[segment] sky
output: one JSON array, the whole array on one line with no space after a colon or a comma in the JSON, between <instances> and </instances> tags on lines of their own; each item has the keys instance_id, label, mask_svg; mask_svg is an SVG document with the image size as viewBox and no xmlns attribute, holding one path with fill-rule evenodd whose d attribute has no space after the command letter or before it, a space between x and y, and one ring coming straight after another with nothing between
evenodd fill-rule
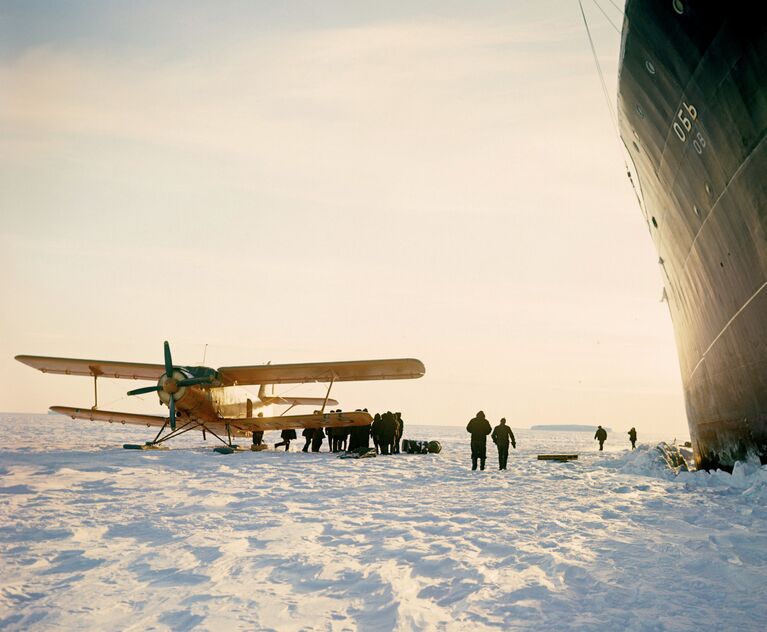
<instances>
[{"instance_id":1,"label":"sky","mask_svg":"<svg viewBox=\"0 0 767 632\"><path fill-rule=\"evenodd\" d=\"M624 155L608 112L576 0L449 2L12 2L1 0L0 16L0 411L43 412L50 405L92 405L90 380L41 374L12 360L17 353L161 363L163 339L170 341L175 363L208 366L399 357L419 357L428 371L422 380L337 385L333 392L345 409L400 410L411 424L464 424L479 408L518 427L544 423L603 424L685 437L687 429L675 342L654 249L624 166ZM617 84L620 35L591 1L584 4L613 103ZM99 392L102 409L162 413L154 397L125 397L134 382L104 380ZM322 385L298 385L279 392L323 394ZM608 0L599 3L618 28L623 17Z\"/></svg>"}]
</instances>

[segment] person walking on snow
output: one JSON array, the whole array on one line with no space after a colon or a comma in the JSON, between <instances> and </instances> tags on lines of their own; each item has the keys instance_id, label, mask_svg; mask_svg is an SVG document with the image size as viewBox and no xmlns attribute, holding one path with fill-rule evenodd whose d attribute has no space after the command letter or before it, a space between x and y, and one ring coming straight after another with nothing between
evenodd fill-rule
<instances>
[{"instance_id":1,"label":"person walking on snow","mask_svg":"<svg viewBox=\"0 0 767 632\"><path fill-rule=\"evenodd\" d=\"M607 438L607 432L603 429L601 425L599 425L596 431L594 438L599 441L599 450L603 452L603 445Z\"/></svg>"},{"instance_id":2,"label":"person walking on snow","mask_svg":"<svg viewBox=\"0 0 767 632\"><path fill-rule=\"evenodd\" d=\"M633 427L628 431L629 439L631 443L632 450L634 450L637 439L637 433L635 427Z\"/></svg>"},{"instance_id":3,"label":"person walking on snow","mask_svg":"<svg viewBox=\"0 0 767 632\"><path fill-rule=\"evenodd\" d=\"M516 447L515 438L513 432L506 424L506 418L501 418L499 425L494 428L491 437L493 441L496 445L498 450L499 466L499 470L507 470L507 463L509 447L510 442L515 449Z\"/></svg>"},{"instance_id":4,"label":"person walking on snow","mask_svg":"<svg viewBox=\"0 0 767 632\"><path fill-rule=\"evenodd\" d=\"M476 470L478 461L479 461L481 470L485 470L486 452L486 442L487 436L491 434L492 430L490 424L487 420L483 411L479 411L475 417L468 422L466 429L471 435L471 448L472 470Z\"/></svg>"},{"instance_id":5,"label":"person walking on snow","mask_svg":"<svg viewBox=\"0 0 767 632\"><path fill-rule=\"evenodd\" d=\"M308 452L314 433L314 429L310 428L305 428L302 433L302 435L306 440L304 447L302 449L303 452Z\"/></svg>"},{"instance_id":6,"label":"person walking on snow","mask_svg":"<svg viewBox=\"0 0 767 632\"><path fill-rule=\"evenodd\" d=\"M274 448L276 449L281 446L285 445L285 451L289 451L290 444L291 440L297 439L297 435L295 429L285 429L281 431L281 437L282 441L278 443L275 443Z\"/></svg>"}]
</instances>

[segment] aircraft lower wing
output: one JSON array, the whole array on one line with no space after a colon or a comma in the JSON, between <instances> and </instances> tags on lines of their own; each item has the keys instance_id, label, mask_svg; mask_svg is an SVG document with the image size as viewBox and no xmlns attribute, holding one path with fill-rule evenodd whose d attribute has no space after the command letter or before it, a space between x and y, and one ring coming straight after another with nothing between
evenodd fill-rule
<instances>
[{"instance_id":1,"label":"aircraft lower wing","mask_svg":"<svg viewBox=\"0 0 767 632\"><path fill-rule=\"evenodd\" d=\"M111 423L142 425L149 427L162 427L167 420L167 418L160 416L147 415L100 410L95 410L87 408L78 408L59 406L52 406L49 410L76 419L96 421L103 421Z\"/></svg>"},{"instance_id":2,"label":"aircraft lower wing","mask_svg":"<svg viewBox=\"0 0 767 632\"><path fill-rule=\"evenodd\" d=\"M372 423L372 417L366 412L344 412L306 415L295 415L274 417L232 418L204 424L205 427L226 436L226 427L228 423L233 434L238 435L259 431L310 428L341 427L362 426ZM51 406L51 411L76 419L145 426L150 427L161 427L167 422L167 417L130 413L59 406ZM198 427L202 430L201 422ZM183 419L178 423L184 423Z\"/></svg>"},{"instance_id":3,"label":"aircraft lower wing","mask_svg":"<svg viewBox=\"0 0 767 632\"><path fill-rule=\"evenodd\" d=\"M81 359L25 355L17 355L15 359L44 373L129 379L158 380L165 372L164 365L126 362Z\"/></svg>"},{"instance_id":4,"label":"aircraft lower wing","mask_svg":"<svg viewBox=\"0 0 767 632\"><path fill-rule=\"evenodd\" d=\"M293 383L355 381L421 378L425 373L425 368L422 362L416 359L393 359L289 364L276 364L232 367L220 367L218 372L224 385L278 384Z\"/></svg>"},{"instance_id":5,"label":"aircraft lower wing","mask_svg":"<svg viewBox=\"0 0 767 632\"><path fill-rule=\"evenodd\" d=\"M223 419L219 422L207 425L215 430L217 426L225 432L227 422L231 429L246 432L276 430L310 428L340 427L363 426L372 423L372 418L369 413L361 412L342 412L311 415L295 415L275 417L264 417Z\"/></svg>"}]
</instances>

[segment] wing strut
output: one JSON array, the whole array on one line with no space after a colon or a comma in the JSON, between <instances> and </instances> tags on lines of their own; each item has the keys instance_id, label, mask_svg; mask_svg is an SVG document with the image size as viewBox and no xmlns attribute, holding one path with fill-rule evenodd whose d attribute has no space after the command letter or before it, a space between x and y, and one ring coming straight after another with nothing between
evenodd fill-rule
<instances>
[{"instance_id":1,"label":"wing strut","mask_svg":"<svg viewBox=\"0 0 767 632\"><path fill-rule=\"evenodd\" d=\"M331 373L331 377L324 401L321 409L320 414L324 414L325 408L327 404L329 397L334 381L335 377L335 373Z\"/></svg>"},{"instance_id":2,"label":"wing strut","mask_svg":"<svg viewBox=\"0 0 767 632\"><path fill-rule=\"evenodd\" d=\"M287 414L292 408L296 406L295 402L294 404L293 402L287 409L280 414L280 416L283 416Z\"/></svg>"},{"instance_id":3,"label":"wing strut","mask_svg":"<svg viewBox=\"0 0 767 632\"><path fill-rule=\"evenodd\" d=\"M147 442L148 445L158 445L172 438L174 438L191 430L198 428L200 424L198 422L191 420L186 421L176 428L171 428L171 431L163 437L161 437L162 432L169 426L169 419L165 419L164 424L153 441L151 442Z\"/></svg>"},{"instance_id":4,"label":"wing strut","mask_svg":"<svg viewBox=\"0 0 767 632\"><path fill-rule=\"evenodd\" d=\"M152 444L157 444L160 437L162 433L165 429L167 426L168 422L166 419L165 422L156 436L152 442Z\"/></svg>"},{"instance_id":5,"label":"wing strut","mask_svg":"<svg viewBox=\"0 0 767 632\"><path fill-rule=\"evenodd\" d=\"M97 384L97 380L98 376L95 372L93 376L94 378L94 403L93 410L96 410L98 407L98 399Z\"/></svg>"},{"instance_id":6,"label":"wing strut","mask_svg":"<svg viewBox=\"0 0 767 632\"><path fill-rule=\"evenodd\" d=\"M174 430L161 437L163 431L168 427L169 419L166 419L164 424L153 441L147 443L147 445L159 445L168 440L179 436L191 430L201 428L204 439L207 431L227 447L234 447L231 438L229 423L226 426L229 440L228 442L213 431L204 424L197 421L187 420Z\"/></svg>"},{"instance_id":7,"label":"wing strut","mask_svg":"<svg viewBox=\"0 0 767 632\"><path fill-rule=\"evenodd\" d=\"M180 426L172 430L162 438L161 436L163 431L168 427L169 419L165 419L163 424L158 433L152 441L148 441L144 443L145 448L140 445L132 444L123 444L123 448L128 449L145 449L151 447L159 447L163 442L176 437L200 426L200 424L192 420L187 420Z\"/></svg>"}]
</instances>

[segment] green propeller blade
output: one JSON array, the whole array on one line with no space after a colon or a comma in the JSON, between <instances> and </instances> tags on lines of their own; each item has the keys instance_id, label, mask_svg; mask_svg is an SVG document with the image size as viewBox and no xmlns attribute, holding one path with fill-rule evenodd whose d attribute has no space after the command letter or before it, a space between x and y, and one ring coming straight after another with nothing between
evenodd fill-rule
<instances>
[{"instance_id":1,"label":"green propeller blade","mask_svg":"<svg viewBox=\"0 0 767 632\"><path fill-rule=\"evenodd\" d=\"M169 401L170 419L170 425L172 431L176 429L175 399L172 394Z\"/></svg>"},{"instance_id":2,"label":"green propeller blade","mask_svg":"<svg viewBox=\"0 0 767 632\"><path fill-rule=\"evenodd\" d=\"M171 354L169 345L168 341L164 341L164 352L165 368L165 372L168 377L172 377L173 373L173 366Z\"/></svg>"},{"instance_id":3,"label":"green propeller blade","mask_svg":"<svg viewBox=\"0 0 767 632\"><path fill-rule=\"evenodd\" d=\"M174 370L170 348L168 341L164 341L164 364L166 380L173 378ZM206 377L188 378L180 380L176 383L178 387L182 387L212 382L212 377ZM169 393L169 418L171 430L176 430L176 416L175 397L176 393ZM163 386L158 385L143 387L129 391L127 395L137 395L154 392L159 392L163 390Z\"/></svg>"},{"instance_id":4,"label":"green propeller blade","mask_svg":"<svg viewBox=\"0 0 767 632\"><path fill-rule=\"evenodd\" d=\"M158 392L161 390L161 386L155 385L153 386L143 387L129 391L126 395L138 395L153 392Z\"/></svg>"}]
</instances>

